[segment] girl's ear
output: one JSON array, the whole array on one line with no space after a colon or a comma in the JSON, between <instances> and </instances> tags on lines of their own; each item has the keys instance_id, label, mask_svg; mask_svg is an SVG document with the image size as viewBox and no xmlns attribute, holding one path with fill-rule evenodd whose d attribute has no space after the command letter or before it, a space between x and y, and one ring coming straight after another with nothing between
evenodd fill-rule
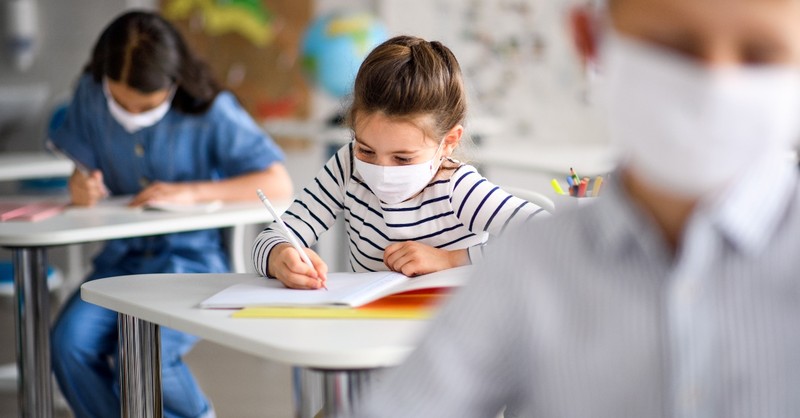
<instances>
[{"instance_id":1,"label":"girl's ear","mask_svg":"<svg viewBox=\"0 0 800 418\"><path fill-rule=\"evenodd\" d=\"M442 152L443 157L449 157L453 152L460 142L462 138L464 131L464 127L459 124L452 128L446 135L444 139L443 154Z\"/></svg>"},{"instance_id":2,"label":"girl's ear","mask_svg":"<svg viewBox=\"0 0 800 418\"><path fill-rule=\"evenodd\" d=\"M589 66L597 62L598 48L598 18L597 14L590 5L572 7L569 18L570 28L574 44L584 66Z\"/></svg>"}]
</instances>

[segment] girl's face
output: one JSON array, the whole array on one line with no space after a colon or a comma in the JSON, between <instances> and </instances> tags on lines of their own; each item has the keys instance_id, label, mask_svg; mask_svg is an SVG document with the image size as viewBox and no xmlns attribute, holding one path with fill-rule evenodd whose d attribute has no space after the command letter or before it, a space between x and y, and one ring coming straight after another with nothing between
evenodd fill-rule
<instances>
[{"instance_id":1,"label":"girl's face","mask_svg":"<svg viewBox=\"0 0 800 418\"><path fill-rule=\"evenodd\" d=\"M744 65L753 66L776 65L800 67L800 1L796 0L610 0L613 25L622 33L662 47L692 59L709 67L726 67Z\"/></svg>"},{"instance_id":2,"label":"girl's face","mask_svg":"<svg viewBox=\"0 0 800 418\"><path fill-rule=\"evenodd\" d=\"M162 104L170 95L170 90L166 89L158 90L151 93L143 93L135 89L128 86L127 84L107 79L107 83L108 89L114 100L116 102L127 111L134 114L142 113L155 108Z\"/></svg>"},{"instance_id":3,"label":"girl's face","mask_svg":"<svg viewBox=\"0 0 800 418\"><path fill-rule=\"evenodd\" d=\"M381 113L377 113L368 115L356 117L354 156L364 162L375 165L386 166L395 166L419 164L429 161L438 156L437 151L440 147L440 138L434 139L427 136L419 126L425 122L424 118L420 118L414 122L392 119ZM457 145L463 132L462 125L458 125L445 135L441 149L441 157L448 157Z\"/></svg>"}]
</instances>

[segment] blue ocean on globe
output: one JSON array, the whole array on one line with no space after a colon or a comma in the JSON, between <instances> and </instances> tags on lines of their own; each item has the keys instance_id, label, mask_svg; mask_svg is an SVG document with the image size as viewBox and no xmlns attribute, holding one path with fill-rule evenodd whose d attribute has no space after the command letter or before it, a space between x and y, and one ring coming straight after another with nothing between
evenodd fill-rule
<instances>
[{"instance_id":1,"label":"blue ocean on globe","mask_svg":"<svg viewBox=\"0 0 800 418\"><path fill-rule=\"evenodd\" d=\"M351 94L355 77L361 63L370 51L388 38L388 31L384 25L369 13L359 12L334 12L320 17L313 21L305 33L302 49L303 68L312 82L334 97L341 98Z\"/></svg>"}]
</instances>

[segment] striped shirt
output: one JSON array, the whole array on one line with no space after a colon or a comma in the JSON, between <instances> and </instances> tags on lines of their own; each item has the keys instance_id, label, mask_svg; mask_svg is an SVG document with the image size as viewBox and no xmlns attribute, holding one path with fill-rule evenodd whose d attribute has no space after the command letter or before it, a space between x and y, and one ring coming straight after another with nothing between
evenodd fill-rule
<instances>
[{"instance_id":1,"label":"striped shirt","mask_svg":"<svg viewBox=\"0 0 800 418\"><path fill-rule=\"evenodd\" d=\"M344 216L349 243L349 265L354 272L384 271L388 269L382 260L386 246L399 242L414 241L445 250L468 249L472 261L479 259L489 235L498 235L511 225L519 224L544 212L540 207L505 192L482 177L471 165L461 165L455 170L441 170L419 194L409 200L396 204L385 204L378 199L353 168L352 143L341 148L326 164L314 180L301 194L281 217L304 246L309 247L316 243L322 233L331 227L340 213ZM276 245L287 241L280 228L271 226L261 232L254 242L252 259L259 274L267 276L267 260L270 250Z\"/></svg>"},{"instance_id":2,"label":"striped shirt","mask_svg":"<svg viewBox=\"0 0 800 418\"><path fill-rule=\"evenodd\" d=\"M800 417L800 196L796 167L778 163L748 172L731 191L699 207L692 214L677 252L673 255L653 221L632 202L623 189L614 186L594 205L557 215L547 222L530 223L518 236L494 246L473 281L449 302L434 322L420 346L402 366L389 372L368 399L361 417L492 417L506 404L512 415L524 417L675 417L688 418Z\"/></svg>"}]
</instances>

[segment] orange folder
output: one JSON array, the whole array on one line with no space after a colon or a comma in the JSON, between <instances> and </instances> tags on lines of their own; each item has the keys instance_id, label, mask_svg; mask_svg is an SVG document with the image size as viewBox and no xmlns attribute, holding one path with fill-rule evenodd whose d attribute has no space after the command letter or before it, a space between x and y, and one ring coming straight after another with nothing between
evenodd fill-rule
<instances>
[{"instance_id":1,"label":"orange folder","mask_svg":"<svg viewBox=\"0 0 800 418\"><path fill-rule=\"evenodd\" d=\"M312 307L260 307L244 308L231 314L235 318L294 318L359 319L426 319L431 317L439 306L453 290L453 288L429 288L393 294L357 308L338 307L334 306Z\"/></svg>"}]
</instances>

